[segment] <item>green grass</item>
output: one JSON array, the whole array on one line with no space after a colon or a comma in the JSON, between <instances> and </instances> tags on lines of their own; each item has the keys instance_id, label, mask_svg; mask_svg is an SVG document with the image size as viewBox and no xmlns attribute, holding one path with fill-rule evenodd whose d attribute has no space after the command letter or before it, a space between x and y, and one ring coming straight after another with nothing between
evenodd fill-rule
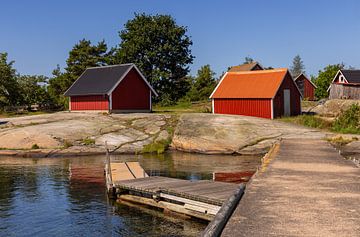
<instances>
[{"instance_id":1,"label":"green grass","mask_svg":"<svg viewBox=\"0 0 360 237\"><path fill-rule=\"evenodd\" d=\"M338 136L337 134L337 136L325 139L328 141L333 144L338 146L342 146L354 141L356 141L359 139L356 137L352 137L351 139L349 138L345 138L341 136Z\"/></svg>"},{"instance_id":2,"label":"green grass","mask_svg":"<svg viewBox=\"0 0 360 237\"><path fill-rule=\"evenodd\" d=\"M73 145L70 141L66 140L64 140L63 144L63 148L65 148L65 149L73 146Z\"/></svg>"},{"instance_id":3,"label":"green grass","mask_svg":"<svg viewBox=\"0 0 360 237\"><path fill-rule=\"evenodd\" d=\"M171 139L165 139L167 140L162 140L155 142L152 143L144 146L141 152L142 153L154 153L161 154L165 152L169 146L171 142Z\"/></svg>"},{"instance_id":4,"label":"green grass","mask_svg":"<svg viewBox=\"0 0 360 237\"><path fill-rule=\"evenodd\" d=\"M288 117L280 118L279 120L293 123L309 127L323 129L334 132L345 134L360 134L360 105L355 104L346 110L342 111L338 117L333 121L326 120L320 117L312 115L303 115L292 117Z\"/></svg>"},{"instance_id":5,"label":"green grass","mask_svg":"<svg viewBox=\"0 0 360 237\"><path fill-rule=\"evenodd\" d=\"M332 122L322 119L316 116L310 115L301 115L299 116L289 117L285 117L278 119L281 121L294 123L296 124L314 128L325 129L331 129L332 125Z\"/></svg>"},{"instance_id":6,"label":"green grass","mask_svg":"<svg viewBox=\"0 0 360 237\"><path fill-rule=\"evenodd\" d=\"M91 138L86 138L82 140L82 142L83 144L88 146L89 145L94 145L95 144L95 140Z\"/></svg>"},{"instance_id":7,"label":"green grass","mask_svg":"<svg viewBox=\"0 0 360 237\"><path fill-rule=\"evenodd\" d=\"M177 104L170 106L168 106L154 105L153 110L154 112L159 113L206 113L210 113L211 111L211 102L207 101L194 102L182 101L183 102L178 102Z\"/></svg>"}]
</instances>

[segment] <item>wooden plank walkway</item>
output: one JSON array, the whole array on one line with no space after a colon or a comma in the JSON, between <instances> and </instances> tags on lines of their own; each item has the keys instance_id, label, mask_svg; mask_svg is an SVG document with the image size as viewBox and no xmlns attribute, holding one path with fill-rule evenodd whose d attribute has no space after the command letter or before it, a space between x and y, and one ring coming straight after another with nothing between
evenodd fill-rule
<instances>
[{"instance_id":1,"label":"wooden plank walkway","mask_svg":"<svg viewBox=\"0 0 360 237\"><path fill-rule=\"evenodd\" d=\"M328 142L321 140L307 140L295 139L293 140L283 140L280 144L279 150L269 165L262 173L258 173L247 187L243 197L223 231L221 236L353 236L360 236L360 169L351 162L344 159Z\"/></svg>"}]
</instances>

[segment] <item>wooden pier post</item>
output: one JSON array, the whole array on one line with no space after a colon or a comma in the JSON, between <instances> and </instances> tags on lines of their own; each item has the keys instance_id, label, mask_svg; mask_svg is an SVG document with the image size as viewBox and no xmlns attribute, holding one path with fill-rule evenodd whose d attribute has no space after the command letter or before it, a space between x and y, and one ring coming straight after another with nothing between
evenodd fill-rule
<instances>
[{"instance_id":1,"label":"wooden pier post","mask_svg":"<svg viewBox=\"0 0 360 237\"><path fill-rule=\"evenodd\" d=\"M236 207L244 193L245 188L245 184L240 184L239 188L235 191L233 195L228 198L228 199L222 206L214 218L200 235L202 237L217 237L221 235L221 233Z\"/></svg>"}]
</instances>

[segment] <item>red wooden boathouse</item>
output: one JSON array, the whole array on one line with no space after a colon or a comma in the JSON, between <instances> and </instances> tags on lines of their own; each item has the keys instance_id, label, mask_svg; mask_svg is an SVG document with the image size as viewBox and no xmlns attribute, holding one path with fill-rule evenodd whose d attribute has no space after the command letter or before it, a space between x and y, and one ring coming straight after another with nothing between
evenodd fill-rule
<instances>
[{"instance_id":1,"label":"red wooden boathouse","mask_svg":"<svg viewBox=\"0 0 360 237\"><path fill-rule=\"evenodd\" d=\"M139 70L134 64L123 64L118 65L87 68L84 72L63 95L70 97L69 104L69 111L92 111L115 112L150 112L152 109L152 95L158 96L157 94Z\"/></svg>"},{"instance_id":2,"label":"red wooden boathouse","mask_svg":"<svg viewBox=\"0 0 360 237\"><path fill-rule=\"evenodd\" d=\"M306 76L302 73L294 79L294 80L298 87L302 95L303 100L304 99L311 100L315 100L315 89L317 88L315 84Z\"/></svg>"},{"instance_id":3,"label":"red wooden boathouse","mask_svg":"<svg viewBox=\"0 0 360 237\"><path fill-rule=\"evenodd\" d=\"M299 115L301 112L301 107L300 103L301 99L301 94L287 69L275 69L273 70L267 70L236 72L227 72L220 81L210 97L212 100L212 112L218 114L230 114L252 116L272 119L277 117L286 116Z\"/></svg>"}]
</instances>

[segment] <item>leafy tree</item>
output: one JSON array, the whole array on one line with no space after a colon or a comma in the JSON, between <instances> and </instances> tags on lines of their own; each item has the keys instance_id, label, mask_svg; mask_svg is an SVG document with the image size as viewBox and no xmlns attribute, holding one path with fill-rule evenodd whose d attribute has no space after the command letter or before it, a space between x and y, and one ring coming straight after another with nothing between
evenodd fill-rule
<instances>
[{"instance_id":1,"label":"leafy tree","mask_svg":"<svg viewBox=\"0 0 360 237\"><path fill-rule=\"evenodd\" d=\"M21 92L23 96L23 103L21 104L28 106L30 109L31 105L37 104L41 106L48 104L50 99L46 89L47 78L44 76L37 76L21 75L23 76L18 76L17 81L21 90Z\"/></svg>"},{"instance_id":2,"label":"leafy tree","mask_svg":"<svg viewBox=\"0 0 360 237\"><path fill-rule=\"evenodd\" d=\"M338 71L339 70L344 68L344 64L340 64L330 65L326 66L323 70L319 70L318 76L313 80L313 81L317 87L315 91L315 96L320 99L320 98L324 98L328 97L328 93L327 90L329 87L333 79Z\"/></svg>"},{"instance_id":3,"label":"leafy tree","mask_svg":"<svg viewBox=\"0 0 360 237\"><path fill-rule=\"evenodd\" d=\"M249 56L247 56L246 58L245 56L244 63L245 64L249 64L254 62L254 59Z\"/></svg>"},{"instance_id":4,"label":"leafy tree","mask_svg":"<svg viewBox=\"0 0 360 237\"><path fill-rule=\"evenodd\" d=\"M186 33L188 28L176 24L175 20L169 15L147 15L143 13L141 14L135 14L134 18L128 21L125 25L125 29L119 32L119 35L122 40L115 54L115 63L135 63L149 81L160 96L160 100L166 100L173 103L186 94L187 90L187 81L185 77L189 71L188 65L194 61L189 47L193 44L190 38Z\"/></svg>"},{"instance_id":5,"label":"leafy tree","mask_svg":"<svg viewBox=\"0 0 360 237\"><path fill-rule=\"evenodd\" d=\"M210 65L204 65L198 70L197 75L193 80L192 86L190 90L187 94L187 96L191 101L195 101L206 100L210 95L216 86L215 73L211 70Z\"/></svg>"},{"instance_id":6,"label":"leafy tree","mask_svg":"<svg viewBox=\"0 0 360 237\"><path fill-rule=\"evenodd\" d=\"M296 55L293 60L292 67L291 65L290 71L292 76L295 77L299 76L301 73L305 73L305 67L301 58L300 55Z\"/></svg>"},{"instance_id":7,"label":"leafy tree","mask_svg":"<svg viewBox=\"0 0 360 237\"><path fill-rule=\"evenodd\" d=\"M16 79L16 71L13 67L14 61L12 61L8 62L7 53L0 53L0 106L2 107L7 105L11 106L18 105L22 98L21 97L21 93L19 93L19 86Z\"/></svg>"}]
</instances>

